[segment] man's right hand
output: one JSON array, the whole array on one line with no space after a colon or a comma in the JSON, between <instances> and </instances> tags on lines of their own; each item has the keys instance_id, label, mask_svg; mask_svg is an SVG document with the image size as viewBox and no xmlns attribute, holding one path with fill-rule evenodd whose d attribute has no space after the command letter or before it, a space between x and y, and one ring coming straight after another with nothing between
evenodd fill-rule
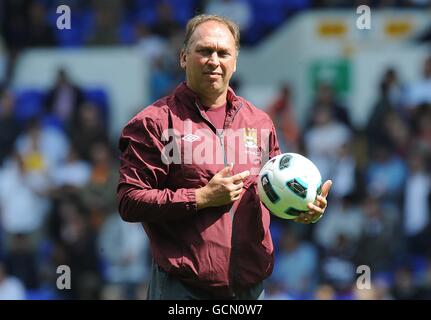
<instances>
[{"instance_id":1,"label":"man's right hand","mask_svg":"<svg viewBox=\"0 0 431 320\"><path fill-rule=\"evenodd\" d=\"M232 176L232 165L227 166L213 176L206 186L196 189L196 201L198 210L208 207L213 207L225 205L234 202L240 198L243 187L243 180L251 173L247 170Z\"/></svg>"}]
</instances>

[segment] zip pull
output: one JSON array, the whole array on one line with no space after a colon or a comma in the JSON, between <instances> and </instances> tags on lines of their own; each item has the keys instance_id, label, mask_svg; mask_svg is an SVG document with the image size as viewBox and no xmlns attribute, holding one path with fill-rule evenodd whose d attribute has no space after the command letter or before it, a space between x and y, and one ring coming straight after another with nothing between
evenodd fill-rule
<instances>
[{"instance_id":1,"label":"zip pull","mask_svg":"<svg viewBox=\"0 0 431 320\"><path fill-rule=\"evenodd\" d=\"M224 139L223 132L222 130L219 135L219 132L216 128L216 134L218 137L220 141L221 146L223 153L224 161L224 165L225 167L228 166L227 159L227 153L225 149L224 143ZM233 162L232 165L233 167Z\"/></svg>"}]
</instances>

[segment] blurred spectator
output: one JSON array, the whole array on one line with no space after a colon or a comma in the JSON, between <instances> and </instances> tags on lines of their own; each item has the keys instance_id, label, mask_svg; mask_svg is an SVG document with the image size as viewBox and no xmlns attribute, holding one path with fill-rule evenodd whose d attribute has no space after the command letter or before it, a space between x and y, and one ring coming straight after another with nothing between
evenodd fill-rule
<instances>
[{"instance_id":1,"label":"blurred spectator","mask_svg":"<svg viewBox=\"0 0 431 320\"><path fill-rule=\"evenodd\" d=\"M400 252L402 238L397 224L399 223L399 216L397 212L392 212L392 208L385 207L374 193L373 196L368 196L363 202L363 228L358 242L355 261L359 265L363 264L368 266L375 272L381 272L389 269L394 261L396 252Z\"/></svg>"},{"instance_id":2,"label":"blurred spectator","mask_svg":"<svg viewBox=\"0 0 431 320\"><path fill-rule=\"evenodd\" d=\"M386 104L393 109L399 109L401 105L402 101L402 95L405 89L403 84L400 79L398 73L396 69L390 66L385 72L381 81L380 86L380 91L381 95L380 98L380 102L385 108L384 104Z\"/></svg>"},{"instance_id":3,"label":"blurred spectator","mask_svg":"<svg viewBox=\"0 0 431 320\"><path fill-rule=\"evenodd\" d=\"M87 45L104 46L115 45L119 43L119 24L122 17L122 8L121 0L107 0L109 1L92 0L95 17L95 25L87 40Z\"/></svg>"},{"instance_id":4,"label":"blurred spectator","mask_svg":"<svg viewBox=\"0 0 431 320\"><path fill-rule=\"evenodd\" d=\"M388 139L386 130L381 127L387 114L396 110L399 110L401 103L402 88L399 80L397 71L393 68L387 68L380 83L378 99L373 108L366 127L367 138L370 143L386 143Z\"/></svg>"},{"instance_id":5,"label":"blurred spectator","mask_svg":"<svg viewBox=\"0 0 431 320\"><path fill-rule=\"evenodd\" d=\"M381 124L382 130L386 131L386 135L388 140L384 142L394 151L397 155L404 156L408 153L409 144L410 140L410 132L406 122L399 114L394 111L390 111L385 115Z\"/></svg>"},{"instance_id":6,"label":"blurred spectator","mask_svg":"<svg viewBox=\"0 0 431 320\"><path fill-rule=\"evenodd\" d=\"M123 222L117 213L112 213L107 218L101 227L98 241L99 251L104 261L106 281L110 284L117 284L122 292L122 295L129 299L136 299L138 286L142 283L146 283L149 276L151 265L148 251L149 247L148 239L142 231L142 226L138 224L131 224Z\"/></svg>"},{"instance_id":7,"label":"blurred spectator","mask_svg":"<svg viewBox=\"0 0 431 320\"><path fill-rule=\"evenodd\" d=\"M294 298L288 294L285 289L282 283L279 282L270 278L270 279L266 281L265 294L264 299L267 300L291 300Z\"/></svg>"},{"instance_id":8,"label":"blurred spectator","mask_svg":"<svg viewBox=\"0 0 431 320\"><path fill-rule=\"evenodd\" d=\"M423 79L416 82L412 83L408 86L406 95L405 100L405 106L411 113L419 105L425 103L431 104L431 55L425 59L423 70Z\"/></svg>"},{"instance_id":9,"label":"blurred spectator","mask_svg":"<svg viewBox=\"0 0 431 320\"><path fill-rule=\"evenodd\" d=\"M22 158L27 169L31 171L47 172L66 159L69 149L69 142L66 136L61 131L54 127L47 126L43 126L38 118L33 118L27 123L27 127L23 133L17 138L15 145L15 149Z\"/></svg>"},{"instance_id":10,"label":"blurred spectator","mask_svg":"<svg viewBox=\"0 0 431 320\"><path fill-rule=\"evenodd\" d=\"M91 149L95 143L101 141L107 143L109 141L107 129L103 122L100 110L94 103L86 102L79 108L79 112L77 116L77 121L75 125L68 130L68 133L74 146L75 146L79 156L88 161L91 159Z\"/></svg>"},{"instance_id":11,"label":"blurred spectator","mask_svg":"<svg viewBox=\"0 0 431 320\"><path fill-rule=\"evenodd\" d=\"M57 252L61 260L57 261L58 265L63 264L69 266L72 274L71 279L71 288L69 297L75 299L98 299L100 288L100 276L99 263L97 251L97 236L90 226L88 215L81 203L75 198L66 199L61 202L57 213L60 218L60 238L58 243Z\"/></svg>"},{"instance_id":12,"label":"blurred spectator","mask_svg":"<svg viewBox=\"0 0 431 320\"><path fill-rule=\"evenodd\" d=\"M394 298L390 292L391 286L390 280L382 278L378 278L373 281L371 285L371 286L374 291L374 295L376 300L393 300Z\"/></svg>"},{"instance_id":13,"label":"blurred spectator","mask_svg":"<svg viewBox=\"0 0 431 320\"><path fill-rule=\"evenodd\" d=\"M20 125L14 116L15 102L15 98L12 92L6 89L2 89L4 90L0 90L0 167L5 159L10 155L17 137L20 132Z\"/></svg>"},{"instance_id":14,"label":"blurred spectator","mask_svg":"<svg viewBox=\"0 0 431 320\"><path fill-rule=\"evenodd\" d=\"M408 240L408 248L410 253L422 254L431 253L429 246L431 242L431 223L430 219L431 189L431 178L429 174L426 170L426 165L424 157L418 152L412 152L409 156L409 173L406 180L404 198L404 221L403 228Z\"/></svg>"},{"instance_id":15,"label":"blurred spectator","mask_svg":"<svg viewBox=\"0 0 431 320\"><path fill-rule=\"evenodd\" d=\"M354 143L348 143L341 145L339 149L333 164L332 169L331 177L336 183L332 185L331 192L332 192L331 196L334 198L342 198L346 196L350 195L356 192L360 183L357 176L358 175L358 171L355 157L352 152L352 145Z\"/></svg>"},{"instance_id":16,"label":"blurred spectator","mask_svg":"<svg viewBox=\"0 0 431 320\"><path fill-rule=\"evenodd\" d=\"M157 97L156 100L168 94L174 87L177 82L175 76L172 72L171 66L168 59L165 57L158 57L153 63L152 68L152 72L150 77L151 93L152 97Z\"/></svg>"},{"instance_id":17,"label":"blurred spectator","mask_svg":"<svg viewBox=\"0 0 431 320\"><path fill-rule=\"evenodd\" d=\"M431 159L431 104L424 104L417 107L416 111L412 120L412 127L414 130L412 140L412 147L421 152L427 159Z\"/></svg>"},{"instance_id":18,"label":"blurred spectator","mask_svg":"<svg viewBox=\"0 0 431 320\"><path fill-rule=\"evenodd\" d=\"M157 16L156 22L153 24L152 29L154 33L166 39L168 39L175 34L181 30L181 26L176 20L173 11L172 5L167 1L158 2L156 6Z\"/></svg>"},{"instance_id":19,"label":"blurred spectator","mask_svg":"<svg viewBox=\"0 0 431 320\"><path fill-rule=\"evenodd\" d=\"M337 159L343 146L350 143L352 133L346 125L336 120L332 115L330 107L322 107L316 108L313 114L312 125L304 135L305 148L310 159L314 162L321 172L323 181L328 177L332 177L333 173L336 168Z\"/></svg>"},{"instance_id":20,"label":"blurred spectator","mask_svg":"<svg viewBox=\"0 0 431 320\"><path fill-rule=\"evenodd\" d=\"M177 62L178 53L183 43L176 43L176 31L172 31L170 38L163 37L151 31L148 26L138 23L135 28L139 38L135 48L142 53L144 59L148 61L151 69L149 82L151 87L150 93L152 97L157 97L156 99L169 93L178 82L180 77L179 66Z\"/></svg>"},{"instance_id":21,"label":"blurred spectator","mask_svg":"<svg viewBox=\"0 0 431 320\"><path fill-rule=\"evenodd\" d=\"M340 199L338 203L336 201L328 210L324 217L316 226L314 230L315 232L315 239L318 244L328 250L334 249L337 245L337 241L339 241L339 236L341 235L347 238L350 243L356 245L362 231L363 220L363 216L356 206L352 202L352 197L346 196L344 198Z\"/></svg>"},{"instance_id":22,"label":"blurred spectator","mask_svg":"<svg viewBox=\"0 0 431 320\"><path fill-rule=\"evenodd\" d=\"M353 261L354 255L356 252L356 247L350 238L341 233L339 233L336 238L333 245L323 250L320 265L321 281L330 285L335 291L336 299L351 299L352 292L351 291L351 286L354 281L355 273L356 268Z\"/></svg>"},{"instance_id":23,"label":"blurred spectator","mask_svg":"<svg viewBox=\"0 0 431 320\"><path fill-rule=\"evenodd\" d=\"M395 278L394 285L391 291L391 293L395 299L400 300L405 300L418 299L418 290L415 285L413 270L408 266L400 266L395 272Z\"/></svg>"},{"instance_id":24,"label":"blurred spectator","mask_svg":"<svg viewBox=\"0 0 431 320\"><path fill-rule=\"evenodd\" d=\"M313 299L316 300L335 300L336 298L336 292L334 288L329 284L327 284L323 283L316 288Z\"/></svg>"},{"instance_id":25,"label":"blurred spectator","mask_svg":"<svg viewBox=\"0 0 431 320\"><path fill-rule=\"evenodd\" d=\"M152 64L159 58L164 56L168 50L168 45L166 39L155 34L151 31L150 27L143 23L140 22L135 25L135 31L137 39L136 42L136 49L143 55L144 59L148 60Z\"/></svg>"},{"instance_id":26,"label":"blurred spectator","mask_svg":"<svg viewBox=\"0 0 431 320\"><path fill-rule=\"evenodd\" d=\"M27 234L14 234L10 240L10 246L5 258L5 263L11 275L15 276L22 281L26 289L34 289L38 288L40 284L39 279L39 269L36 252L38 248L33 245L32 240Z\"/></svg>"},{"instance_id":27,"label":"blurred spectator","mask_svg":"<svg viewBox=\"0 0 431 320\"><path fill-rule=\"evenodd\" d=\"M21 281L15 277L7 273L4 263L0 260L0 300L24 300L26 296L25 293L25 289Z\"/></svg>"},{"instance_id":28,"label":"blurred spectator","mask_svg":"<svg viewBox=\"0 0 431 320\"><path fill-rule=\"evenodd\" d=\"M301 240L292 227L289 229L284 231L280 242L277 263L274 268L272 279L278 282L282 285L284 292L297 299L302 299L306 298L306 295L314 289L317 283L318 257L316 248L310 243Z\"/></svg>"},{"instance_id":29,"label":"blurred spectator","mask_svg":"<svg viewBox=\"0 0 431 320\"><path fill-rule=\"evenodd\" d=\"M418 281L418 289L419 293L418 294L420 299L424 299L429 300L431 299L431 260L430 256L428 256L426 269L425 269L424 273L419 276Z\"/></svg>"},{"instance_id":30,"label":"blurred spectator","mask_svg":"<svg viewBox=\"0 0 431 320\"><path fill-rule=\"evenodd\" d=\"M244 0L223 0L219 1L215 0L209 0L205 8L204 12L207 14L211 14L223 16L228 18L237 23L242 33L246 33L248 29L253 21L253 12L249 2Z\"/></svg>"},{"instance_id":31,"label":"blurred spectator","mask_svg":"<svg viewBox=\"0 0 431 320\"><path fill-rule=\"evenodd\" d=\"M45 112L55 117L64 127L68 128L69 126L76 125L78 121L79 110L84 100L83 92L77 85L72 82L66 70L64 69L58 69L57 76L54 86L48 91L45 103Z\"/></svg>"},{"instance_id":32,"label":"blurred spectator","mask_svg":"<svg viewBox=\"0 0 431 320\"><path fill-rule=\"evenodd\" d=\"M3 17L4 19L0 28L5 39L6 45L9 48L13 51L18 50L26 46L28 39L28 26L30 7L33 2L26 0L5 0L0 2L0 5L2 5L5 13Z\"/></svg>"},{"instance_id":33,"label":"blurred spectator","mask_svg":"<svg viewBox=\"0 0 431 320\"><path fill-rule=\"evenodd\" d=\"M41 47L52 46L56 45L53 31L49 25L47 16L46 9L42 3L38 1L32 1L29 10L29 23L27 32L26 37L27 41L27 45L31 47Z\"/></svg>"},{"instance_id":34,"label":"blurred spectator","mask_svg":"<svg viewBox=\"0 0 431 320\"><path fill-rule=\"evenodd\" d=\"M390 288L389 284L384 281L380 280L376 281L371 282L371 288L367 289L368 288L360 289L356 286L354 287L353 298L356 300L393 300L393 298L390 292Z\"/></svg>"},{"instance_id":35,"label":"blurred spectator","mask_svg":"<svg viewBox=\"0 0 431 320\"><path fill-rule=\"evenodd\" d=\"M118 27L118 24L123 17L124 12L123 12L125 7L127 6L126 1L120 0L91 0L91 7L96 11L103 11L107 13L108 14L113 25Z\"/></svg>"},{"instance_id":36,"label":"blurred spectator","mask_svg":"<svg viewBox=\"0 0 431 320\"><path fill-rule=\"evenodd\" d=\"M346 107L342 106L338 100L334 91L333 87L330 83L324 82L319 83L312 107L310 109L310 114L312 114L319 109L326 109L330 111L331 116L334 120L343 124L347 126L348 128L353 129ZM308 128L313 122L313 115L309 119Z\"/></svg>"},{"instance_id":37,"label":"blurred spectator","mask_svg":"<svg viewBox=\"0 0 431 320\"><path fill-rule=\"evenodd\" d=\"M271 104L265 108L271 119L273 119L274 125L277 131L277 136L280 146L281 152L299 152L299 144L300 130L297 124L291 99L291 88L286 84L281 87L281 88L277 96Z\"/></svg>"},{"instance_id":38,"label":"blurred spectator","mask_svg":"<svg viewBox=\"0 0 431 320\"><path fill-rule=\"evenodd\" d=\"M22 159L19 155L15 155L4 167L0 172L0 203L1 225L4 232L6 251L11 248L14 235L21 234L29 235L32 243L32 247L36 247L41 237L41 233L45 217L48 212L50 204L49 200L41 195L38 189L39 188L38 181L32 181L32 176L29 175Z\"/></svg>"},{"instance_id":39,"label":"blurred spectator","mask_svg":"<svg viewBox=\"0 0 431 320\"><path fill-rule=\"evenodd\" d=\"M366 189L369 193L377 197L383 197L385 201L395 201L395 205L400 203L400 195L403 189L406 176L406 166L401 157L391 152L390 147L384 144L380 145L376 145L374 149L371 153L371 158L366 171Z\"/></svg>"},{"instance_id":40,"label":"blurred spectator","mask_svg":"<svg viewBox=\"0 0 431 320\"><path fill-rule=\"evenodd\" d=\"M115 196L112 196L115 194L118 180L118 171L117 167L113 162L113 158L110 147L109 145L103 142L97 142L91 146L91 164L92 166L90 180L80 191L80 198L88 210L89 212L89 222L97 231L108 215L117 210L117 201Z\"/></svg>"},{"instance_id":41,"label":"blurred spectator","mask_svg":"<svg viewBox=\"0 0 431 320\"><path fill-rule=\"evenodd\" d=\"M60 164L50 172L50 177L54 188L58 189L67 188L80 188L86 185L90 178L91 171L91 167L89 163L81 158L78 153L76 149L72 146L69 151L68 155L65 162Z\"/></svg>"}]
</instances>

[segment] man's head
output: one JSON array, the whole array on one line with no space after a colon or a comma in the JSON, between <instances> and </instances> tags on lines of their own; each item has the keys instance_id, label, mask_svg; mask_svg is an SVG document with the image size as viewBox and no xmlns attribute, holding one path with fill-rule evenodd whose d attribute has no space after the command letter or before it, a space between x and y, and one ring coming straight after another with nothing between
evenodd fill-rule
<instances>
[{"instance_id":1,"label":"man's head","mask_svg":"<svg viewBox=\"0 0 431 320\"><path fill-rule=\"evenodd\" d=\"M180 65L186 72L186 79L188 86L200 96L209 97L220 95L227 91L231 77L236 70L236 65L239 48L239 29L237 25L229 20L219 16L209 15L199 15L190 20L187 25L184 44L180 56Z\"/></svg>"}]
</instances>

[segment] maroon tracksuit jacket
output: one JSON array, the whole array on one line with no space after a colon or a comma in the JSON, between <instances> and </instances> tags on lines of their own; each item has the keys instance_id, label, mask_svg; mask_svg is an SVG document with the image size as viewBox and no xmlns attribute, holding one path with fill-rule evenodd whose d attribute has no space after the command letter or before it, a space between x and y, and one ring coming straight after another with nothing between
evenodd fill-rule
<instances>
[{"instance_id":1,"label":"maroon tracksuit jacket","mask_svg":"<svg viewBox=\"0 0 431 320\"><path fill-rule=\"evenodd\" d=\"M151 248L155 262L166 271L189 285L206 290L219 297L231 297L234 291L249 287L263 280L271 274L273 266L273 245L269 229L270 215L259 199L257 193L256 179L260 169L267 160L280 153L273 124L267 114L239 96L229 89L227 113L223 130L216 130L208 119L198 98L183 82L177 87L172 95L162 98L139 113L124 127L119 144L121 155L120 178L118 189L119 211L124 221L142 223L150 240ZM206 185L214 175L229 163L233 163L233 174L249 169L251 174L244 182L244 190L240 199L229 205L207 208L197 211L195 195L195 190Z\"/></svg>"}]
</instances>

